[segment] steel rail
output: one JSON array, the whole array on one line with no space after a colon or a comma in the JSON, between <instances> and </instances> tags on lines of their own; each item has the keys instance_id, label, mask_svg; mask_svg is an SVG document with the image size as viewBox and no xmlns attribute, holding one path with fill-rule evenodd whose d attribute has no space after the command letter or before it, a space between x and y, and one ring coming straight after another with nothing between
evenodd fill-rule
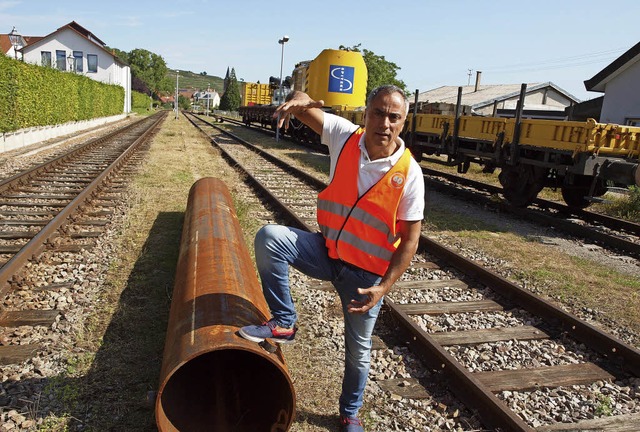
<instances>
[{"instance_id":1,"label":"steel rail","mask_svg":"<svg viewBox=\"0 0 640 432\"><path fill-rule=\"evenodd\" d=\"M432 178L425 176L425 181L427 185L435 190L446 192L450 194L468 199L480 204L493 207L512 214L538 225L542 224L556 227L569 234L578 237L591 240L614 249L628 253L634 256L640 256L640 244L636 242L601 232L558 217L546 214L541 210L537 210L530 208L520 208L493 202L490 197L482 196L475 192L467 190L452 187ZM632 223L627 222L623 225L630 227L634 230ZM482 188L488 191L487 185L482 184Z\"/></svg>"},{"instance_id":2,"label":"steel rail","mask_svg":"<svg viewBox=\"0 0 640 432\"><path fill-rule=\"evenodd\" d=\"M536 198L532 204L542 209L551 209L563 214L576 216L591 223L600 223L610 228L622 230L631 234L640 236L640 224L624 220L619 218L597 213L582 209L572 208L564 204L540 198ZM440 177L455 183L467 186L493 194L501 194L503 189L500 187L467 178L458 176L450 173L434 170L430 168L422 167L423 173L436 177ZM516 208L510 205L501 205L502 208L508 211Z\"/></svg>"},{"instance_id":3,"label":"steel rail","mask_svg":"<svg viewBox=\"0 0 640 432\"><path fill-rule=\"evenodd\" d=\"M51 168L74 158L79 154L83 153L100 144L137 126L147 119L142 119L117 129L105 135L94 138L84 144L73 150L21 172L15 175L0 181L0 193L12 187L17 183L21 183L38 175L44 169Z\"/></svg>"},{"instance_id":4,"label":"steel rail","mask_svg":"<svg viewBox=\"0 0 640 432\"><path fill-rule=\"evenodd\" d=\"M480 265L458 254L441 244L425 236L421 236L420 243L420 249L445 261L465 274L472 277L502 296L535 315L542 317L554 325L558 326L570 336L599 352L620 369L617 373L624 371L640 377L640 351L590 324L537 295L513 283Z\"/></svg>"},{"instance_id":5,"label":"steel rail","mask_svg":"<svg viewBox=\"0 0 640 432\"><path fill-rule=\"evenodd\" d=\"M166 113L162 113L153 123L146 132L130 145L126 150L89 184L50 221L13 256L5 265L0 268L0 297L4 297L10 288L10 279L21 270L26 262L40 253L46 248L48 240L57 230L69 222L68 219L80 206L91 199L93 194L102 184L106 180L111 176L113 172L124 164L141 143L145 141L149 134L164 120Z\"/></svg>"}]
</instances>

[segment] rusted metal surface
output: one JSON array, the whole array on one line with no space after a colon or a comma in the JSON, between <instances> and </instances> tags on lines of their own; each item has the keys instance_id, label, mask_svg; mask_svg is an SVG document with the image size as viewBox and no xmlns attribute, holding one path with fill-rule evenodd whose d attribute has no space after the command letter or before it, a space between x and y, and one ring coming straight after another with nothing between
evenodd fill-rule
<instances>
[{"instance_id":1,"label":"rusted metal surface","mask_svg":"<svg viewBox=\"0 0 640 432\"><path fill-rule=\"evenodd\" d=\"M269 314L253 264L245 244L227 187L220 179L204 178L192 185L185 216L160 379L160 385L156 401L156 421L160 431L286 431L292 423L295 410L295 395L292 383L280 348L271 354L257 344L241 338L236 332L240 327L266 320Z\"/></svg>"}]
</instances>

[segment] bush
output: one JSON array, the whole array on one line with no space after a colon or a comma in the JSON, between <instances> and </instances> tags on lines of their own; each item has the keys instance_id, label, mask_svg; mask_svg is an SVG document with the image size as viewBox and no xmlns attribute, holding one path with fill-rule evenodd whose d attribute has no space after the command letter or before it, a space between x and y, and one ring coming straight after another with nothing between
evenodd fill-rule
<instances>
[{"instance_id":1,"label":"bush","mask_svg":"<svg viewBox=\"0 0 640 432\"><path fill-rule=\"evenodd\" d=\"M627 196L613 200L605 205L606 213L626 220L628 220L635 222L640 222L640 187L632 186L629 189L629 193Z\"/></svg>"},{"instance_id":2,"label":"bush","mask_svg":"<svg viewBox=\"0 0 640 432\"><path fill-rule=\"evenodd\" d=\"M150 108L150 97L142 92L132 91L132 109L137 110L142 110Z\"/></svg>"},{"instance_id":3,"label":"bush","mask_svg":"<svg viewBox=\"0 0 640 432\"><path fill-rule=\"evenodd\" d=\"M0 133L8 132L28 127L50 125L113 115L122 114L124 106L124 90L121 86L102 83L84 76L26 63L0 55Z\"/></svg>"}]
</instances>

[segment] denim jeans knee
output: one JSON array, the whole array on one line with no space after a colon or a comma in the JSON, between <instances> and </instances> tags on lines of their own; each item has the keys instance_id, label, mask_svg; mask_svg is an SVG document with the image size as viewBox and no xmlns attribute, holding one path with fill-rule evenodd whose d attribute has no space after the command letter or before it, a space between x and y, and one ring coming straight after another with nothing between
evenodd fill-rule
<instances>
[{"instance_id":1,"label":"denim jeans knee","mask_svg":"<svg viewBox=\"0 0 640 432\"><path fill-rule=\"evenodd\" d=\"M254 244L257 268L260 276L264 295L273 317L281 327L292 327L298 318L290 291L289 280L289 265L293 266L309 276L323 280L332 280L334 271L334 264L328 256L324 240L320 233L312 233L294 228L278 225L266 225L257 232Z\"/></svg>"}]
</instances>

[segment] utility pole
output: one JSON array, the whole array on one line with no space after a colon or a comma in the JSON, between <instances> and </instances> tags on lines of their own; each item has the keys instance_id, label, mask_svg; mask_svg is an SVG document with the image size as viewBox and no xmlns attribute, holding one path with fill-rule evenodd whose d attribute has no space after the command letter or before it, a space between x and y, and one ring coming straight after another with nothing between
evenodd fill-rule
<instances>
[{"instance_id":1,"label":"utility pole","mask_svg":"<svg viewBox=\"0 0 640 432\"><path fill-rule=\"evenodd\" d=\"M179 107L178 101L179 95L179 70L176 70L176 84L175 103L175 119L178 119Z\"/></svg>"},{"instance_id":2,"label":"utility pole","mask_svg":"<svg viewBox=\"0 0 640 432\"><path fill-rule=\"evenodd\" d=\"M470 83L470 78L472 74L473 69L472 71L472 69L468 69L468 84L467 84L469 87Z\"/></svg>"},{"instance_id":3,"label":"utility pole","mask_svg":"<svg viewBox=\"0 0 640 432\"><path fill-rule=\"evenodd\" d=\"M209 116L209 109L210 91L210 83L208 83L207 90L207 94L206 111L206 116Z\"/></svg>"}]
</instances>

